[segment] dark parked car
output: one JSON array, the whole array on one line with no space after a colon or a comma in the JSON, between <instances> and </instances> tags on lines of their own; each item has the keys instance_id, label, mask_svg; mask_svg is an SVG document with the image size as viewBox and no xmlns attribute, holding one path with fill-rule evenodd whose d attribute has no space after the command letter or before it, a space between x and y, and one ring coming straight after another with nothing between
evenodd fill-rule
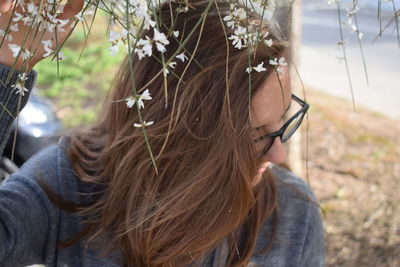
<instances>
[{"instance_id":1,"label":"dark parked car","mask_svg":"<svg viewBox=\"0 0 400 267\"><path fill-rule=\"evenodd\" d=\"M32 92L32 93L28 102L24 109L20 112L19 117L14 123L13 129L11 133L3 154L0 160L0 181L7 178L10 174L14 172L26 161L34 154L46 146L57 141L58 137L62 132L64 130L51 105L48 101Z\"/></svg>"}]
</instances>

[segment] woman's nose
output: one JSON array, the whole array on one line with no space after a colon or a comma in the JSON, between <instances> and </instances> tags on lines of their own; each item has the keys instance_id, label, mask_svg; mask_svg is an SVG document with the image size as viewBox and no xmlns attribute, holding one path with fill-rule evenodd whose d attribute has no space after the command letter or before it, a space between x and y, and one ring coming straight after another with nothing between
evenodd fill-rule
<instances>
[{"instance_id":1,"label":"woman's nose","mask_svg":"<svg viewBox=\"0 0 400 267\"><path fill-rule=\"evenodd\" d=\"M287 156L285 148L280 139L281 138L276 138L274 141L274 143L269 152L267 153L266 158L268 161L279 164L280 163L284 163L286 159L286 155Z\"/></svg>"}]
</instances>

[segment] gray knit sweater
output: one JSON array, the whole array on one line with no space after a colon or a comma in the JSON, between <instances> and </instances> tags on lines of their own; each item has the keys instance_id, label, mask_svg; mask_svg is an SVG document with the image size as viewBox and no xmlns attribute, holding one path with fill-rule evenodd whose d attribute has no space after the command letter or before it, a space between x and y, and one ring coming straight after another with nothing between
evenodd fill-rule
<instances>
[{"instance_id":1,"label":"gray knit sweater","mask_svg":"<svg viewBox=\"0 0 400 267\"><path fill-rule=\"evenodd\" d=\"M57 242L65 239L77 233L82 228L82 222L80 218L58 208L52 204L37 182L38 176L43 180L64 199L75 202L81 202L81 195L77 192L91 192L91 187L80 182L75 175L66 154L66 142L62 140L59 144L49 146L37 154L26 163L19 172L13 175L4 183L0 187L0 267L15 267L36 264L44 264L48 266L74 267L121 266L121 258L118 251L108 256L102 256L90 247L86 249L86 242L82 240L74 245L63 249L56 246ZM300 266L311 267L324 265L324 238L322 224L318 207L308 200L305 196L315 200L314 195L305 183L290 172L279 167L271 168L276 177L277 190L279 205L278 223L276 239L271 250L267 253L257 253L253 255L250 266L268 266L279 267ZM5 85L0 85L0 103L15 113L18 102L10 87L12 83ZM222 266L226 256L226 245L223 241L203 262L202 266ZM3 113L0 117L0 132L2 147L12 122L12 117ZM265 247L268 241L266 233L270 232L271 222L267 220L258 238L256 251ZM9 69L0 65L0 81L9 74ZM36 74L32 71L27 84L29 90L33 86ZM22 105L26 102L28 95L26 95ZM15 74L11 81L15 81Z\"/></svg>"}]
</instances>

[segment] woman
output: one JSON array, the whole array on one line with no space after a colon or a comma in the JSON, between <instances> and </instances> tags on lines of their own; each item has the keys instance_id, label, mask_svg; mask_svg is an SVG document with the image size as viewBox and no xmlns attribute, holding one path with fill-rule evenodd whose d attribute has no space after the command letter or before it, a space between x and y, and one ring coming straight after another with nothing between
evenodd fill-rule
<instances>
[{"instance_id":1,"label":"woman","mask_svg":"<svg viewBox=\"0 0 400 267\"><path fill-rule=\"evenodd\" d=\"M170 28L186 37L208 8L203 26L196 29L185 45L185 53L193 57L190 65L177 63L170 70L175 75L158 75L163 70L155 57L125 59L114 82L113 89L105 103L97 124L86 131L76 131L61 139L60 143L43 150L27 163L0 188L0 266L20 266L37 263L55 266L245 266L323 266L323 233L317 205L311 192L303 182L278 164L285 162L285 152L282 144L297 128L308 107L306 103L291 94L287 66L282 61L263 70L262 62L276 61L286 54L285 45L269 33L272 43L261 42L249 56L247 49L234 49L226 37L236 34L232 28L226 26L221 18L231 13L229 4L221 0L210 5L208 1L189 1L190 8L177 16L170 15L179 6L178 2L167 2L158 11L164 26L159 30L167 35ZM143 121L155 121L153 125L133 125L140 120L135 109L127 107L131 94L133 80L136 88L150 89L152 101L145 102L146 108L141 113ZM289 106L300 104L298 113L286 123L283 119ZM179 42L171 40L164 58L171 58L179 48ZM150 157L142 127L146 129L147 136L156 165ZM10 70L3 59L1 70L3 79ZM33 71L28 81L29 90L35 75ZM265 24L262 29L265 37L269 29Z\"/></svg>"}]
</instances>

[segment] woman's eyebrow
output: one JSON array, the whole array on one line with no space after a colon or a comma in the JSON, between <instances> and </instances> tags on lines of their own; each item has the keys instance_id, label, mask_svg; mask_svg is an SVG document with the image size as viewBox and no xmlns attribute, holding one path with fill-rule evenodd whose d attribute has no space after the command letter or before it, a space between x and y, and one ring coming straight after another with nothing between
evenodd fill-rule
<instances>
[{"instance_id":1,"label":"woman's eyebrow","mask_svg":"<svg viewBox=\"0 0 400 267\"><path fill-rule=\"evenodd\" d=\"M280 119L284 119L283 118L289 110L291 106L292 100L282 115ZM260 130L268 125L265 124L254 128L254 130Z\"/></svg>"}]
</instances>

